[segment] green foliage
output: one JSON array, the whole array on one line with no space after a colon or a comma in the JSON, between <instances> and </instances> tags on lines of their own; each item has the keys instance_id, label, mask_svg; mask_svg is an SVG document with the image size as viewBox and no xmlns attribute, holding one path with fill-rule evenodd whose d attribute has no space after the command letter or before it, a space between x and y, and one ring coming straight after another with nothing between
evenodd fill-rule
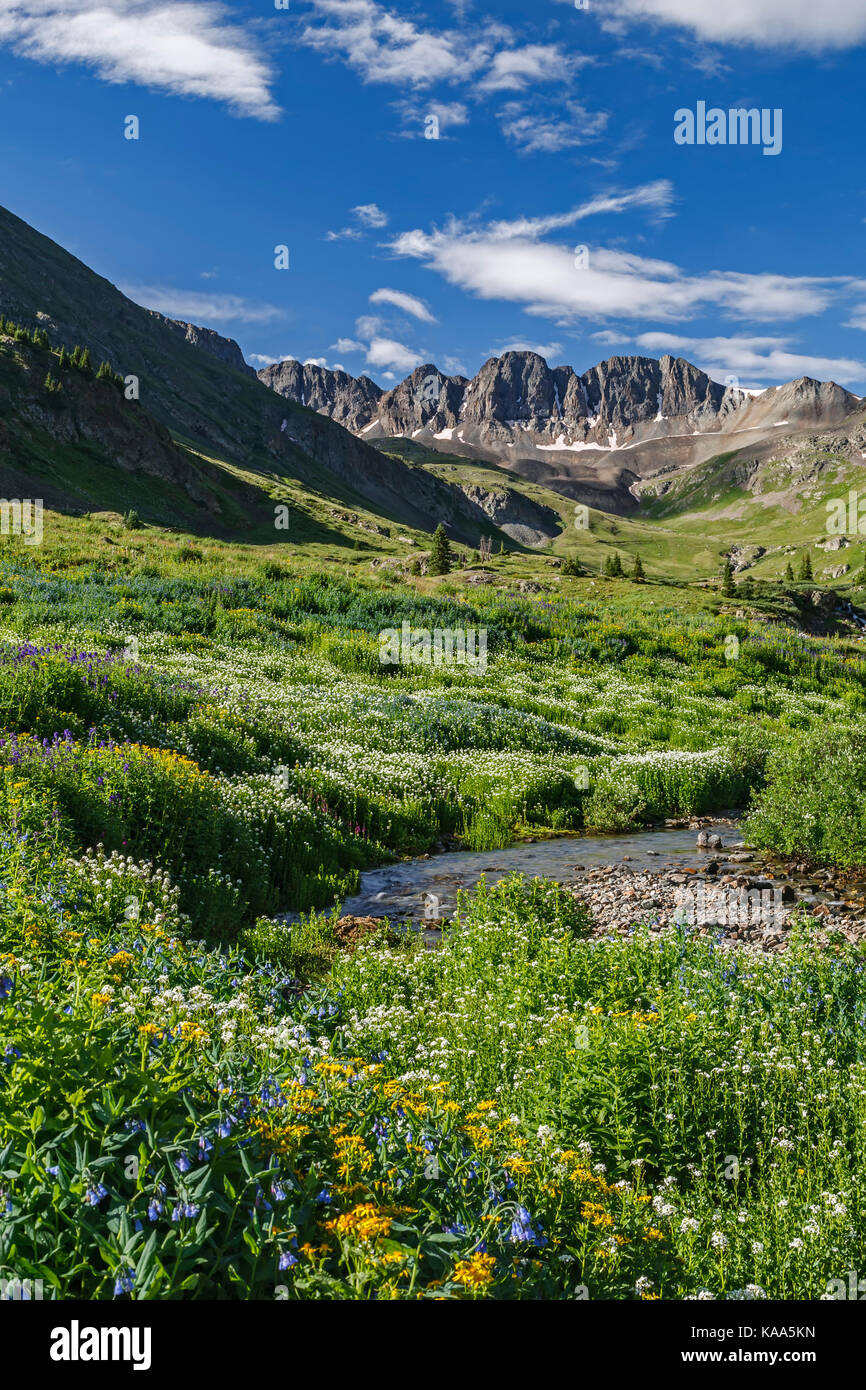
<instances>
[{"instance_id":1,"label":"green foliage","mask_svg":"<svg viewBox=\"0 0 866 1390\"><path fill-rule=\"evenodd\" d=\"M428 563L428 573L434 576L449 574L452 566L453 556L444 525L440 522L433 535L430 556Z\"/></svg>"},{"instance_id":2,"label":"green foliage","mask_svg":"<svg viewBox=\"0 0 866 1390\"><path fill-rule=\"evenodd\" d=\"M431 849L445 831L494 851L531 826L622 831L663 817L726 810L758 798L747 832L759 844L821 862L866 864L866 675L857 645L738 621L739 659L725 656L732 619L674 611L661 584L646 599L629 584L574 603L557 596L394 590L325 573L270 573L255 554L244 574L216 566L204 545L194 568L145 530L146 562L131 574L62 563L59 553L3 560L0 593L7 629L25 639L0 646L0 896L0 1147L5 1221L0 1228L0 1277L43 1278L47 1297L268 1299L481 1298L574 1299L584 1284L593 1298L731 1296L755 1282L774 1298L820 1298L828 1279L866 1260L861 1020L866 1016L862 952L843 944L823 953L800 922L783 957L725 950L685 931L598 941L577 898L552 884L515 878L465 894L436 951L382 928L349 952L332 906L356 890L362 869ZM489 666L380 666L379 632L406 622L416 627L487 629Z\"/></svg>"},{"instance_id":3,"label":"green foliage","mask_svg":"<svg viewBox=\"0 0 866 1390\"><path fill-rule=\"evenodd\" d=\"M831 737L826 730L809 731L776 746L769 754L766 771L767 783L748 822L747 831L752 842L814 863L866 867L866 726L852 729L836 728Z\"/></svg>"}]
</instances>

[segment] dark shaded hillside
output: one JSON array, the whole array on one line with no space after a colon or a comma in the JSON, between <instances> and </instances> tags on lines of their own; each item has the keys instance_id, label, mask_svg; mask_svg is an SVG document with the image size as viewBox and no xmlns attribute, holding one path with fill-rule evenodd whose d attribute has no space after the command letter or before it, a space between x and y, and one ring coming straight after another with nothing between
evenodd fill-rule
<instances>
[{"instance_id":1,"label":"dark shaded hillside","mask_svg":"<svg viewBox=\"0 0 866 1390\"><path fill-rule=\"evenodd\" d=\"M112 284L10 212L0 208L0 312L31 328L44 327L54 347L86 344L96 362L107 359L119 374L139 378L139 404L120 401L136 413L148 412L183 444L273 480L295 477L323 495L356 505L359 501L402 525L430 531L444 518L455 536L474 541L490 522L455 488L369 446L326 417L282 398L266 387L244 363L237 345L209 330L179 323L133 303ZM105 457L130 472L163 477L191 496L197 487L188 461L154 430L126 451L109 448ZM44 419L44 458L52 453L51 439L70 444L69 430ZM30 424L46 404L31 393L25 408ZM96 431L124 431L118 419L101 421ZM5 410L18 408L11 384ZM79 422L86 438L92 426ZM206 488L198 500L207 508Z\"/></svg>"}]
</instances>

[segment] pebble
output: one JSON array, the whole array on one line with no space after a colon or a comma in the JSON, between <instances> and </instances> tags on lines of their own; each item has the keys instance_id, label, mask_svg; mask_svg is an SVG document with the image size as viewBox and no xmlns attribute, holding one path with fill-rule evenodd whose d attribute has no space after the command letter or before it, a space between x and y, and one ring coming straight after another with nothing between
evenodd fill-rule
<instances>
[{"instance_id":1,"label":"pebble","mask_svg":"<svg viewBox=\"0 0 866 1390\"><path fill-rule=\"evenodd\" d=\"M591 911L594 936L627 935L634 926L648 926L654 935L670 930L684 914L683 884L701 885L702 879L690 873L667 870L659 873L608 865L591 868L566 886ZM741 874L710 879L706 890L712 894L724 883L731 889L731 903L735 905L741 889L763 890L781 888L783 907L778 920L729 924L699 923L692 927L702 935L722 934L725 940L749 950L776 952L786 949L791 915L799 903L820 923L816 938L818 944L826 944L830 932L837 932L850 941L866 941L866 917L862 906L856 910L851 903L836 901L813 904L806 902L791 883L784 883L762 876L747 877Z\"/></svg>"}]
</instances>

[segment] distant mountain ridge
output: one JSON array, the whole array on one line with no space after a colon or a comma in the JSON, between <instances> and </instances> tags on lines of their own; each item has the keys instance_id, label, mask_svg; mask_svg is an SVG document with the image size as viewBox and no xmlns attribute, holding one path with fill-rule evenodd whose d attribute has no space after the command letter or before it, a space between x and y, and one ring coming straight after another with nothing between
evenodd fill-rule
<instances>
[{"instance_id":1,"label":"distant mountain ridge","mask_svg":"<svg viewBox=\"0 0 866 1390\"><path fill-rule=\"evenodd\" d=\"M756 394L733 385L723 386L681 357L614 356L579 375L569 366L551 368L539 354L527 352L511 352L489 359L472 379L446 375L432 364L419 366L397 386L386 392L365 376L359 378L311 364L285 361L260 370L258 378L278 393L329 416L367 441L403 435L440 450L492 459L532 479L598 505L628 507L632 484L665 468L688 466L746 442L740 435L757 444L785 426L794 431L834 428L860 406L858 398L837 384L804 378Z\"/></svg>"}]
</instances>

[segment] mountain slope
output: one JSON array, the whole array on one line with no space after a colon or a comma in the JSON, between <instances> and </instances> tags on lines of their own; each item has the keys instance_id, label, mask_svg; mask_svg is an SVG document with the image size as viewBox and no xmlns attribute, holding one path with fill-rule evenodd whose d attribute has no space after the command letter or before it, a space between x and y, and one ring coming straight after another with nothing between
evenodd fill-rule
<instances>
[{"instance_id":1,"label":"mountain slope","mask_svg":"<svg viewBox=\"0 0 866 1390\"><path fill-rule=\"evenodd\" d=\"M269 480L290 477L343 504L367 506L387 520L429 532L444 518L455 536L476 543L480 531L492 529L484 511L458 490L434 476L415 472L400 459L383 455L321 413L277 396L245 365L237 344L209 330L173 320L136 304L69 253L5 209L0 209L0 313L31 327L44 327L53 346L87 345L95 361L107 360L125 378L136 377L139 399L129 407L143 411L170 431L175 440L202 455ZM188 470L176 451L170 454L174 482L184 491L189 483ZM159 457L169 458L153 435L153 469ZM15 407L11 396L5 409Z\"/></svg>"}]
</instances>

